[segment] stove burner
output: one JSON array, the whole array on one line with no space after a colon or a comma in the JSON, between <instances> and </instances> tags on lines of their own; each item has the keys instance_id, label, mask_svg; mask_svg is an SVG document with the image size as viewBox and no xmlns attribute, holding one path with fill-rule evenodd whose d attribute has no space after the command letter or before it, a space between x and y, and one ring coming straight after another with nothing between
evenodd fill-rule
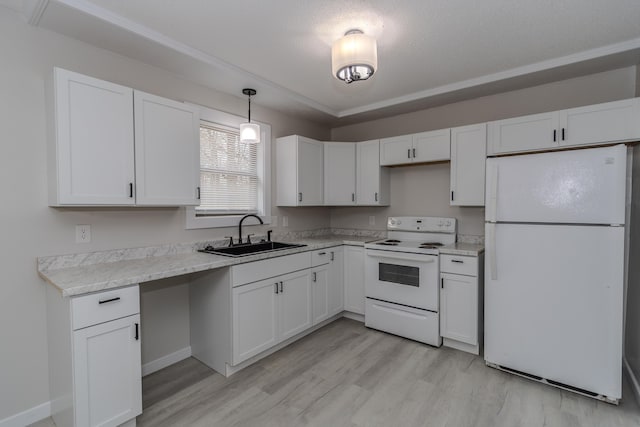
<instances>
[{"instance_id":1,"label":"stove burner","mask_svg":"<svg viewBox=\"0 0 640 427\"><path fill-rule=\"evenodd\" d=\"M381 242L376 242L377 245L393 246L397 246L399 244L397 243L388 241L385 241Z\"/></svg>"}]
</instances>

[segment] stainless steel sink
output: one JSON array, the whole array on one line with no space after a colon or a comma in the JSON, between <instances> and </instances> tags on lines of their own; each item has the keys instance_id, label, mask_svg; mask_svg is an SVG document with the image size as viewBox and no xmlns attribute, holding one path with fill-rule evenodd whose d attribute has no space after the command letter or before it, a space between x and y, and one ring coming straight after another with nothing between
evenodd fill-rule
<instances>
[{"instance_id":1,"label":"stainless steel sink","mask_svg":"<svg viewBox=\"0 0 640 427\"><path fill-rule=\"evenodd\" d=\"M215 248L208 246L200 252L233 257L239 257L246 256L258 253L275 251L307 246L303 244L295 244L279 242L261 242L259 243L245 244L236 246Z\"/></svg>"}]
</instances>

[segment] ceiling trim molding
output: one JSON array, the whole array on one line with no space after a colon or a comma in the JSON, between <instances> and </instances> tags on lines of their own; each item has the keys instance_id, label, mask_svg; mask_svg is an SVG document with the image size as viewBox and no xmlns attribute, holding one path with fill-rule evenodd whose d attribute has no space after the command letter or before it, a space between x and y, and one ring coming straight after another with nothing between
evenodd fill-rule
<instances>
[{"instance_id":1,"label":"ceiling trim molding","mask_svg":"<svg viewBox=\"0 0 640 427\"><path fill-rule=\"evenodd\" d=\"M640 49L640 37L626 41L576 53L507 70L430 89L354 108L343 110L338 113L338 118L343 118L418 100L492 83L528 75L598 58L623 53L629 51Z\"/></svg>"},{"instance_id":2,"label":"ceiling trim molding","mask_svg":"<svg viewBox=\"0 0 640 427\"><path fill-rule=\"evenodd\" d=\"M23 2L23 14L29 24L34 26L38 25L46 8L48 4L49 0L28 0Z\"/></svg>"},{"instance_id":3,"label":"ceiling trim molding","mask_svg":"<svg viewBox=\"0 0 640 427\"><path fill-rule=\"evenodd\" d=\"M86 0L35 0L38 6L26 12L30 14L26 17L29 23L37 26L48 5L54 2L81 12L89 16L100 20L136 35L142 37L186 56L231 73L240 74L261 84L286 94L291 99L334 117L338 117L339 112L289 89L212 55L185 44L145 26L112 12Z\"/></svg>"}]
</instances>

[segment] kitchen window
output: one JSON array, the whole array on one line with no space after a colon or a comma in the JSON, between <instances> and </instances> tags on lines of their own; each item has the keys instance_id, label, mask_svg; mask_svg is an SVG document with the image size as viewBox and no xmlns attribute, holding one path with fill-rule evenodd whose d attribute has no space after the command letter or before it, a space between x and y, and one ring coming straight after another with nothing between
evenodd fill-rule
<instances>
[{"instance_id":1,"label":"kitchen window","mask_svg":"<svg viewBox=\"0 0 640 427\"><path fill-rule=\"evenodd\" d=\"M270 126L261 122L262 142L258 144L246 144L239 141L239 125L247 120L241 117L202 107L201 111L200 138L200 174L201 202L200 206L187 208L187 229L235 226L243 215L250 213L259 215L266 224L270 223Z\"/></svg>"}]
</instances>

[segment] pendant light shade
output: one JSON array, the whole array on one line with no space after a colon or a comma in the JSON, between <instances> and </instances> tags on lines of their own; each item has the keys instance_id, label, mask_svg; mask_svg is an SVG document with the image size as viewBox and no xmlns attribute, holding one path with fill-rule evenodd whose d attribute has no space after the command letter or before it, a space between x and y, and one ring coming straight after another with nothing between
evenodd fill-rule
<instances>
[{"instance_id":1,"label":"pendant light shade","mask_svg":"<svg viewBox=\"0 0 640 427\"><path fill-rule=\"evenodd\" d=\"M347 83L360 80L366 80L373 75L377 67L377 45L376 41L373 37L365 35L361 30L354 29L347 32L344 36L333 43L332 50L332 70L334 77Z\"/></svg>"},{"instance_id":2,"label":"pendant light shade","mask_svg":"<svg viewBox=\"0 0 640 427\"><path fill-rule=\"evenodd\" d=\"M261 138L260 126L256 123L251 123L251 96L256 95L257 91L249 88L246 88L242 90L243 94L248 96L248 122L240 124L239 131L240 129L240 142L249 143L259 143Z\"/></svg>"}]
</instances>

